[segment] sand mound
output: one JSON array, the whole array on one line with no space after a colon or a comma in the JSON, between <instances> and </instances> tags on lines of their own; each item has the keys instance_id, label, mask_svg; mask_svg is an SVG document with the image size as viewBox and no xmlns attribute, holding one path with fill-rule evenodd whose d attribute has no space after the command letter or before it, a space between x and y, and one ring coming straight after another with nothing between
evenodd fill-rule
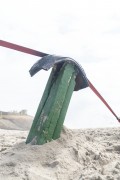
<instances>
[{"instance_id":1,"label":"sand mound","mask_svg":"<svg viewBox=\"0 0 120 180\"><path fill-rule=\"evenodd\" d=\"M3 118L0 118L0 129L16 130L29 130L31 126L33 119L33 117L32 116L24 115L7 115L3 116Z\"/></svg>"},{"instance_id":2,"label":"sand mound","mask_svg":"<svg viewBox=\"0 0 120 180\"><path fill-rule=\"evenodd\" d=\"M39 146L30 144L26 145L25 142L28 132L24 131L0 130L0 152L1 153L0 160L0 179L3 180L120 180L120 128L98 129L75 130L71 130L64 128L60 138L58 140Z\"/></svg>"}]
</instances>

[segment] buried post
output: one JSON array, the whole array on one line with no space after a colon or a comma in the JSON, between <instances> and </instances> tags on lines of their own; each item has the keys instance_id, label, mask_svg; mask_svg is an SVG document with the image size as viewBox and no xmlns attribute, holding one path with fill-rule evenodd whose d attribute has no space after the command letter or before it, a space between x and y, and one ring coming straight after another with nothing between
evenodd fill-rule
<instances>
[{"instance_id":1,"label":"buried post","mask_svg":"<svg viewBox=\"0 0 120 180\"><path fill-rule=\"evenodd\" d=\"M54 139L54 140L60 137L61 129L62 131L64 121L69 104L72 94L74 90L78 90L84 88L88 86L86 77L83 70L81 68L76 62L69 58L64 58L56 56L48 56L43 58L32 67L30 71L31 75L33 75L38 71L42 69L47 70L51 67L53 67L47 84L40 103L37 110L33 123L26 141L26 143L29 143L39 145L43 144L50 141ZM77 80L79 77L79 82L77 85Z\"/></svg>"}]
</instances>

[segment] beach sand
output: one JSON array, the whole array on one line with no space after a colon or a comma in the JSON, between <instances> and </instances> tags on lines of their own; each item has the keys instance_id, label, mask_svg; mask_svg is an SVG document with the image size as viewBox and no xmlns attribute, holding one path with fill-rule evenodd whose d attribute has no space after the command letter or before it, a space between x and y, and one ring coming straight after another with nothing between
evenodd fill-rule
<instances>
[{"instance_id":1,"label":"beach sand","mask_svg":"<svg viewBox=\"0 0 120 180\"><path fill-rule=\"evenodd\" d=\"M74 130L68 129L64 127L60 138L51 142L47 143L43 145L37 145L25 144L26 138L29 131L23 128L23 130L18 130L18 125L16 130L9 130L9 128L5 129L0 129L0 180L120 180L120 128L114 128L92 129L82 129Z\"/></svg>"}]
</instances>

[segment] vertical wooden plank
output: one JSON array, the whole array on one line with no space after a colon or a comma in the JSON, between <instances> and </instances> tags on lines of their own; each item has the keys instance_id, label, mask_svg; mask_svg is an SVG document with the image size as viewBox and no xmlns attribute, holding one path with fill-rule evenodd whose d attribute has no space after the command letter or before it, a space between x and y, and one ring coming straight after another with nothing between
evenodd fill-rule
<instances>
[{"instance_id":1,"label":"vertical wooden plank","mask_svg":"<svg viewBox=\"0 0 120 180\"><path fill-rule=\"evenodd\" d=\"M70 81L67 91L66 96L64 100L63 106L62 106L58 121L57 122L53 136L53 138L54 140L60 137L60 134L62 130L64 121L67 111L70 101L72 94L74 90L75 84L75 79L76 75L74 72L73 74Z\"/></svg>"},{"instance_id":2,"label":"vertical wooden plank","mask_svg":"<svg viewBox=\"0 0 120 180\"><path fill-rule=\"evenodd\" d=\"M42 110L49 94L50 89L53 81L54 79L54 74L56 70L57 69L53 68L48 81L45 88L42 98L40 102L34 118L30 131L27 138L26 143L32 142L31 141L35 135L36 128L35 130L35 128L37 124Z\"/></svg>"},{"instance_id":3,"label":"vertical wooden plank","mask_svg":"<svg viewBox=\"0 0 120 180\"><path fill-rule=\"evenodd\" d=\"M61 110L63 106L66 96L66 95L68 92L69 84L71 83L71 79L73 75L74 71L74 69L73 65L69 64L66 64L64 68L62 73L62 77L60 82L59 83L59 89L58 89L56 97L54 102L53 109L53 113L49 117L50 121L48 122L50 122L48 128L46 125L45 130L46 133L47 131L47 140L52 140L53 138L53 136L56 126L57 123L60 115L61 114ZM67 112L67 107L69 106L66 106L65 112L66 110ZM73 88L72 93L74 89L75 88ZM66 103L67 104L67 101L69 103L67 100ZM69 97L71 97L70 95ZM64 117L65 119L65 116Z\"/></svg>"},{"instance_id":4,"label":"vertical wooden plank","mask_svg":"<svg viewBox=\"0 0 120 180\"><path fill-rule=\"evenodd\" d=\"M34 144L43 144L54 139L58 138L60 135L66 113L75 85L75 70L73 65L68 63L67 64L65 63L60 70L59 73L56 73L54 67L48 82L44 93L40 104L39 106L35 117L29 134L26 143L30 143L34 138L35 140Z\"/></svg>"}]
</instances>

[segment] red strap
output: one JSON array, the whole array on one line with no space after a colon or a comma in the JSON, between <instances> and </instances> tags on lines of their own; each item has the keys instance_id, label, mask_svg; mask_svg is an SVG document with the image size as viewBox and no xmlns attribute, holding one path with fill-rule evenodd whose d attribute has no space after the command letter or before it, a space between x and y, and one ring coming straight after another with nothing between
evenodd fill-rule
<instances>
[{"instance_id":1,"label":"red strap","mask_svg":"<svg viewBox=\"0 0 120 180\"><path fill-rule=\"evenodd\" d=\"M106 106L116 118L120 123L120 118L118 118L118 117L112 109L105 100L100 94L90 81L88 79L89 85L89 86L92 90L100 99Z\"/></svg>"},{"instance_id":2,"label":"red strap","mask_svg":"<svg viewBox=\"0 0 120 180\"><path fill-rule=\"evenodd\" d=\"M0 46L1 46L12 49L22 52L37 56L42 57L48 55L48 54L41 52L28 48L18 45L8 42L1 40L0 41ZM120 123L120 118L118 118L118 117L111 108L105 100L96 89L88 79L89 85L89 86L92 90L101 100L111 112L116 118Z\"/></svg>"},{"instance_id":3,"label":"red strap","mask_svg":"<svg viewBox=\"0 0 120 180\"><path fill-rule=\"evenodd\" d=\"M0 46L1 46L12 49L22 52L33 55L41 57L48 55L48 54L41 52L28 48L18 45L8 42L1 40L0 41Z\"/></svg>"}]
</instances>

